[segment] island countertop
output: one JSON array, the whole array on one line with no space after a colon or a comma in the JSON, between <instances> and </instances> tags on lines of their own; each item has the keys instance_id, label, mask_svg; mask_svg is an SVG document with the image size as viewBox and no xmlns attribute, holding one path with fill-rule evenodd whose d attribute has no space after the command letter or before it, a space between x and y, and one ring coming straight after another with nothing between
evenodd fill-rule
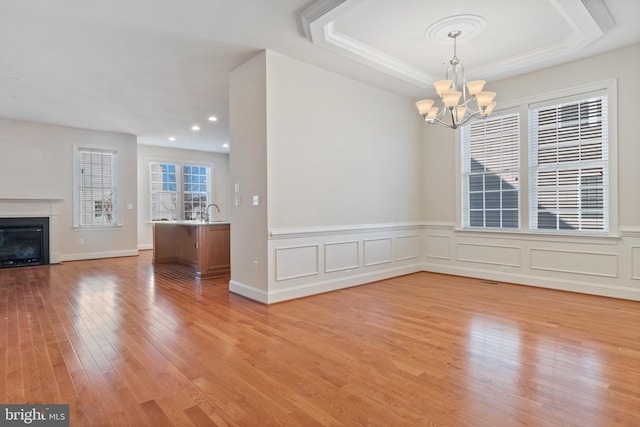
<instances>
[{"instance_id":1,"label":"island countertop","mask_svg":"<svg viewBox=\"0 0 640 427\"><path fill-rule=\"evenodd\" d=\"M160 224L181 225L190 226L211 225L229 225L231 221L225 220L202 221L200 220L170 220L166 221L162 220L163 221L152 221L152 224Z\"/></svg>"}]
</instances>

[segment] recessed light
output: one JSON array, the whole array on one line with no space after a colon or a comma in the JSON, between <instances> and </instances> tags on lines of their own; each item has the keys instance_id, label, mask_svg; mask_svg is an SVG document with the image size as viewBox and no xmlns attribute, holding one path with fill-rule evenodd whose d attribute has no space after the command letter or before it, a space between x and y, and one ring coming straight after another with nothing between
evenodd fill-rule
<instances>
[{"instance_id":1,"label":"recessed light","mask_svg":"<svg viewBox=\"0 0 640 427\"><path fill-rule=\"evenodd\" d=\"M176 138L174 136L170 136L168 139L170 140L168 141L176 141Z\"/></svg>"},{"instance_id":2,"label":"recessed light","mask_svg":"<svg viewBox=\"0 0 640 427\"><path fill-rule=\"evenodd\" d=\"M224 145L223 143L223 148L229 148L229 144L225 143Z\"/></svg>"},{"instance_id":3,"label":"recessed light","mask_svg":"<svg viewBox=\"0 0 640 427\"><path fill-rule=\"evenodd\" d=\"M211 116L207 119L210 121L214 122L218 120L216 116Z\"/></svg>"},{"instance_id":4,"label":"recessed light","mask_svg":"<svg viewBox=\"0 0 640 427\"><path fill-rule=\"evenodd\" d=\"M196 131L200 130L200 127L198 125L194 125L190 128L194 131Z\"/></svg>"}]
</instances>

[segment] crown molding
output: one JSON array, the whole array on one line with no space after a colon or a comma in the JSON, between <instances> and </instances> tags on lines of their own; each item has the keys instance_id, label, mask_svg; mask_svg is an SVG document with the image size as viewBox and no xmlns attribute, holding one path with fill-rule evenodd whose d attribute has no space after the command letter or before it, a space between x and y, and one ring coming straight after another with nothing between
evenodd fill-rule
<instances>
[{"instance_id":1,"label":"crown molding","mask_svg":"<svg viewBox=\"0 0 640 427\"><path fill-rule=\"evenodd\" d=\"M433 76L396 58L335 30L333 22L331 22L325 26L325 38L321 44L325 47L328 45L335 46L335 51L351 58L356 57L358 61L378 70L382 71L420 87L428 88L436 78Z\"/></svg>"},{"instance_id":2,"label":"crown molding","mask_svg":"<svg viewBox=\"0 0 640 427\"><path fill-rule=\"evenodd\" d=\"M314 44L314 40L312 28L312 24L316 21L324 17L326 20L326 16L333 10L347 1L348 0L319 0L312 3L300 12L300 18L303 31L306 38Z\"/></svg>"},{"instance_id":3,"label":"crown molding","mask_svg":"<svg viewBox=\"0 0 640 427\"><path fill-rule=\"evenodd\" d=\"M603 33L610 31L616 24L609 10L603 0L580 0L584 6L589 12Z\"/></svg>"}]
</instances>

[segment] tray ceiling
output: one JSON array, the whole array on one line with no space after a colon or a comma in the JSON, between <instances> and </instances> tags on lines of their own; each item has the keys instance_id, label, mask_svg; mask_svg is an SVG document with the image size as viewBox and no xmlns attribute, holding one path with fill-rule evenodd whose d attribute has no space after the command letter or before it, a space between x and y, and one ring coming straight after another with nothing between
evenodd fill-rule
<instances>
[{"instance_id":1,"label":"tray ceiling","mask_svg":"<svg viewBox=\"0 0 640 427\"><path fill-rule=\"evenodd\" d=\"M458 39L457 54L464 66L468 79L491 79L549 64L558 59L574 54L604 35L598 21L611 18L607 9L590 10L582 0L562 0L514 1L508 2L461 0L454 2L428 2L417 0L404 0L400 2L390 2L386 0L349 0L344 2L328 1L318 2L302 13L302 21L309 39L314 44L367 65L421 87L430 87L433 81L441 79L453 52L453 42L446 35L453 30L461 30L462 34Z\"/></svg>"}]
</instances>

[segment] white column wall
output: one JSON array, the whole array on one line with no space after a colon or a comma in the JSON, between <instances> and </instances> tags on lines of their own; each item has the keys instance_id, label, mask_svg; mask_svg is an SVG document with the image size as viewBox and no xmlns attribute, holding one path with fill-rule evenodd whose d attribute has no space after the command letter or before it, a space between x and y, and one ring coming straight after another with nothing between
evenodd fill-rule
<instances>
[{"instance_id":1,"label":"white column wall","mask_svg":"<svg viewBox=\"0 0 640 427\"><path fill-rule=\"evenodd\" d=\"M238 183L243 204L232 211L232 264L231 291L268 303L319 293L420 270L420 230L422 173L420 119L416 116L412 101L272 52L267 51L260 54L233 72L231 80L231 129L230 182L232 189ZM254 196L258 197L258 206L253 205Z\"/></svg>"},{"instance_id":2,"label":"white column wall","mask_svg":"<svg viewBox=\"0 0 640 427\"><path fill-rule=\"evenodd\" d=\"M230 74L230 135L229 180L231 188L231 280L229 286L230 291L264 302L268 302L267 267L268 263L267 244L267 121L266 52L262 52L237 68ZM251 201L254 195L259 197L259 204L255 207Z\"/></svg>"}]
</instances>

